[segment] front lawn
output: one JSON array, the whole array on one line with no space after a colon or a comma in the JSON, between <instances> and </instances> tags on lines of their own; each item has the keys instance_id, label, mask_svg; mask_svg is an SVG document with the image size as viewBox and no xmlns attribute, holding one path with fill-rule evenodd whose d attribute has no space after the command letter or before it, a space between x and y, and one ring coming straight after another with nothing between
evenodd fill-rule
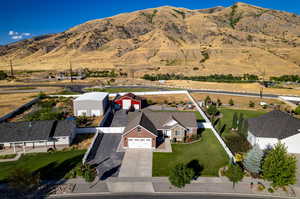
<instances>
[{"instance_id":1,"label":"front lawn","mask_svg":"<svg viewBox=\"0 0 300 199\"><path fill-rule=\"evenodd\" d=\"M153 176L168 176L170 169L174 167L178 163L188 163L194 160L198 160L203 169L200 176L217 176L219 168L227 164L229 160L226 153L216 138L210 130L206 129L202 134L200 141L192 144L172 144L172 148L173 152L171 153L167 153L153 152Z\"/></svg>"},{"instance_id":2,"label":"front lawn","mask_svg":"<svg viewBox=\"0 0 300 199\"><path fill-rule=\"evenodd\" d=\"M44 179L60 179L64 177L66 173L76 166L77 164L81 162L85 152L85 150L72 150L70 151L60 151L52 153L35 153L23 155L18 161L12 162L6 162L0 163L0 181L6 180L11 171L15 168L23 168L27 169L32 172L40 172L41 178Z\"/></svg>"}]
</instances>

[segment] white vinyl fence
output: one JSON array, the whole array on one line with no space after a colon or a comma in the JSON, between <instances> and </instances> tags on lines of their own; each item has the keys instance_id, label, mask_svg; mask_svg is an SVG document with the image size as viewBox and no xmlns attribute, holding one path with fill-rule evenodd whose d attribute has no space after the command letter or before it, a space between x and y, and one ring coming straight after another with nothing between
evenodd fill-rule
<instances>
[{"instance_id":1,"label":"white vinyl fence","mask_svg":"<svg viewBox=\"0 0 300 199\"><path fill-rule=\"evenodd\" d=\"M201 115L205 120L206 121L206 125L209 125L210 127L210 128L222 146L227 154L228 154L229 158L233 160L234 162L236 161L234 156L223 140L222 138L211 123L211 122L208 118L205 113L194 99L190 94L189 92L186 92L191 101L192 101L197 109Z\"/></svg>"}]
</instances>

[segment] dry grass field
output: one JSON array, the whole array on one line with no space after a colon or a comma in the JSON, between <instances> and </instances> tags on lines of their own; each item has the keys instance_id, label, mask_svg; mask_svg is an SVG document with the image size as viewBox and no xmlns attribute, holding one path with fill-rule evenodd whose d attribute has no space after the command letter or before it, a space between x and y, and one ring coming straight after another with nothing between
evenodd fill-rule
<instances>
[{"instance_id":1,"label":"dry grass field","mask_svg":"<svg viewBox=\"0 0 300 199\"><path fill-rule=\"evenodd\" d=\"M164 104L166 101L171 102L179 103L183 101L183 102L187 102L186 103L190 101L189 99L186 95L182 94L177 94L179 95L149 95L143 96L145 99L150 100L154 103L160 104Z\"/></svg>"},{"instance_id":2,"label":"dry grass field","mask_svg":"<svg viewBox=\"0 0 300 199\"><path fill-rule=\"evenodd\" d=\"M28 102L34 98L35 96L36 98L36 94L30 93L18 93L16 94L0 94L0 117L12 111L18 107Z\"/></svg>"},{"instance_id":3,"label":"dry grass field","mask_svg":"<svg viewBox=\"0 0 300 199\"><path fill-rule=\"evenodd\" d=\"M273 99L264 99L266 98L261 99L256 97L245 97L239 96L223 95L215 94L197 93L192 93L192 95L196 100L203 101L208 95L213 101L217 101L217 99L220 99L223 105L224 104L229 104L229 100L232 99L234 102L234 106L229 107L233 109L262 110L266 110L261 107L260 105L260 102L264 102L268 104L281 105L279 106L283 109L289 106L285 104L285 103L279 100ZM255 103L255 107L249 107L249 102L251 101ZM271 108L270 106L267 110Z\"/></svg>"},{"instance_id":4,"label":"dry grass field","mask_svg":"<svg viewBox=\"0 0 300 199\"><path fill-rule=\"evenodd\" d=\"M164 84L167 85L177 87L182 87L196 89L220 90L227 91L240 92L259 93L261 88L261 85L257 83L226 83L208 82L204 82L185 80L169 80ZM271 88L263 88L263 93L268 94L289 95L300 95L300 87L292 89Z\"/></svg>"}]
</instances>

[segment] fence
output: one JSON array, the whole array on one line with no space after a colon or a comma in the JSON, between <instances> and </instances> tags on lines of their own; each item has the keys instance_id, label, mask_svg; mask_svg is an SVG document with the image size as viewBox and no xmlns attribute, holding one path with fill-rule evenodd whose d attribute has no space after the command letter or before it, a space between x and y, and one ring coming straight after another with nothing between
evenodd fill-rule
<instances>
[{"instance_id":1,"label":"fence","mask_svg":"<svg viewBox=\"0 0 300 199\"><path fill-rule=\"evenodd\" d=\"M125 127L89 127L85 128L76 128L75 130L76 134L81 134L98 133L114 133L118 134L118 133L120 134L124 132Z\"/></svg>"},{"instance_id":2,"label":"fence","mask_svg":"<svg viewBox=\"0 0 300 199\"><path fill-rule=\"evenodd\" d=\"M5 121L11 118L20 113L21 113L37 102L39 99L39 97L37 97L35 98L29 102L25 104L24 104L13 111L5 115L0 118L0 123Z\"/></svg>"},{"instance_id":3,"label":"fence","mask_svg":"<svg viewBox=\"0 0 300 199\"><path fill-rule=\"evenodd\" d=\"M211 124L208 126L212 127L209 129L211 129L215 136L218 140L224 149L227 154L228 154L229 158L233 160L234 161L236 161L234 156L221 137L215 129L213 125L212 125L210 120L208 118L205 113L198 104L195 99L191 96L189 92L186 92L186 93L190 99L192 101L199 112L205 120L207 124L205 125Z\"/></svg>"}]
</instances>

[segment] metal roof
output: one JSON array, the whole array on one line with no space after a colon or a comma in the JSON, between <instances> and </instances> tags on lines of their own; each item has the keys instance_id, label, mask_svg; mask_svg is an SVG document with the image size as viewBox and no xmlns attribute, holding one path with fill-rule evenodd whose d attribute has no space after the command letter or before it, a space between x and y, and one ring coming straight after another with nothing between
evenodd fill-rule
<instances>
[{"instance_id":1,"label":"metal roof","mask_svg":"<svg viewBox=\"0 0 300 199\"><path fill-rule=\"evenodd\" d=\"M106 92L88 92L90 93L85 93L80 96L73 101L84 101L89 100L98 101L102 101L107 95L108 97L108 93Z\"/></svg>"}]
</instances>

